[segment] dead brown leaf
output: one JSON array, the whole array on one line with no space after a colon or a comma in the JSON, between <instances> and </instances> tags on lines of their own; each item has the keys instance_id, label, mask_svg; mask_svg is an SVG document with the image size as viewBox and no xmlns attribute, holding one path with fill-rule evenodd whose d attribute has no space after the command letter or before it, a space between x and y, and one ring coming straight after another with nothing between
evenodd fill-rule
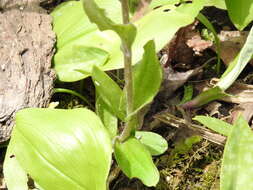
<instances>
[{"instance_id":1,"label":"dead brown leaf","mask_svg":"<svg viewBox=\"0 0 253 190\"><path fill-rule=\"evenodd\" d=\"M244 44L247 38L248 34L248 32L246 31L221 31L219 35L218 36L220 40L221 49L220 56L223 61L225 65L228 65L231 61L235 60L234 59L240 51ZM215 46L214 45L211 49L216 50Z\"/></svg>"},{"instance_id":2,"label":"dead brown leaf","mask_svg":"<svg viewBox=\"0 0 253 190\"><path fill-rule=\"evenodd\" d=\"M242 103L236 106L231 112L231 120L228 122L233 123L235 122L233 121L236 121L239 115L242 115L243 116L245 120L249 122L251 119L253 115L253 102L249 102L251 103Z\"/></svg>"},{"instance_id":3,"label":"dead brown leaf","mask_svg":"<svg viewBox=\"0 0 253 190\"><path fill-rule=\"evenodd\" d=\"M165 93L165 97L170 97L176 90L182 86L192 77L200 73L202 70L204 66L204 65L201 66L194 69L189 70L185 72L178 72L174 70L170 67L164 68L164 80L162 84L161 92Z\"/></svg>"},{"instance_id":4,"label":"dead brown leaf","mask_svg":"<svg viewBox=\"0 0 253 190\"><path fill-rule=\"evenodd\" d=\"M197 33L192 37L190 38L192 39L188 39L186 43L188 46L188 47L192 48L195 54L197 55L201 55L201 51L202 52L207 49L213 46L213 42L211 41L203 40L200 35L201 34Z\"/></svg>"},{"instance_id":5,"label":"dead brown leaf","mask_svg":"<svg viewBox=\"0 0 253 190\"><path fill-rule=\"evenodd\" d=\"M229 94L232 96L227 96L223 98L222 99L222 100L227 102L240 104L247 103L253 103L253 85L243 84L245 83L234 82L232 86L225 92Z\"/></svg>"}]
</instances>

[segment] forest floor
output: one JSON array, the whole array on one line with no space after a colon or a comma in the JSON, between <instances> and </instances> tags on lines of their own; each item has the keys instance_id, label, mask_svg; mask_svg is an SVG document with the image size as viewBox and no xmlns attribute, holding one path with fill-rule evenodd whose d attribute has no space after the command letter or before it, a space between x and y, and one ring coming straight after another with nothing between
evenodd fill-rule
<instances>
[{"instance_id":1,"label":"forest floor","mask_svg":"<svg viewBox=\"0 0 253 190\"><path fill-rule=\"evenodd\" d=\"M233 122L233 112L241 106L243 102L234 102L214 101L200 108L189 110L184 113L177 106L183 98L185 88L192 86L194 96L198 94L203 85L207 85L210 81L210 79L219 77L225 70L229 62L238 52L238 47L243 45L245 38L244 33L239 34L229 19L227 12L213 7L203 9L202 13L211 21L218 34L229 36L227 41L221 44L222 48L221 57L222 60L221 71L218 75L215 68L217 62L216 55L213 45L208 39L204 39L205 27L198 22L183 28L178 32L173 42L170 43L158 54L162 61L162 56L168 54L170 49L177 50L175 54L170 54L171 60L164 63L173 69L173 71L169 70L164 67L165 78L160 92L153 102L144 120L143 129L155 132L161 135L168 141L169 147L165 154L153 158L160 172L161 177L159 183L156 188L149 188L144 186L139 180L135 179L129 180L117 167L113 167L110 176L111 181L110 186L110 190L143 190L147 189L168 190L218 190L221 161L224 145L224 138L217 136L213 133L209 136L203 138L196 133L187 127L186 117L191 118L198 114L212 116L229 122ZM94 88L90 79L86 79L82 84L67 84L57 83L57 87L69 88L81 92L94 104ZM52 101L58 101L60 107L67 108L82 107L78 98L61 95L55 95ZM239 81L245 84L252 84L251 75L252 67L250 64L241 75ZM187 44L194 36L196 40L192 46ZM187 72L194 69L196 74L192 75ZM251 112L250 108L246 108L244 112ZM85 93L83 90L82 86L85 86ZM168 78L171 76L175 77L172 79ZM173 94L170 88L174 89ZM171 119L174 115L176 117Z\"/></svg>"}]
</instances>

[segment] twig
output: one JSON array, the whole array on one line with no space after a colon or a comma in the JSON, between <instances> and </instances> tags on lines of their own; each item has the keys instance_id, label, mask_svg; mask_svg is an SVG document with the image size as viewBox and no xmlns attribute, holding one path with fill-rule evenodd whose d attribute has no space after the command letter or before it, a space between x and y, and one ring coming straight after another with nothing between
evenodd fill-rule
<instances>
[{"instance_id":1,"label":"twig","mask_svg":"<svg viewBox=\"0 0 253 190\"><path fill-rule=\"evenodd\" d=\"M162 113L155 115L154 118L173 127L179 128L183 127L187 127L193 130L199 135L203 137L205 139L219 145L224 146L226 139L226 137L219 134L215 133L204 127L196 124L191 124L191 126L188 126L189 123L183 119L175 116L168 113Z\"/></svg>"}]
</instances>

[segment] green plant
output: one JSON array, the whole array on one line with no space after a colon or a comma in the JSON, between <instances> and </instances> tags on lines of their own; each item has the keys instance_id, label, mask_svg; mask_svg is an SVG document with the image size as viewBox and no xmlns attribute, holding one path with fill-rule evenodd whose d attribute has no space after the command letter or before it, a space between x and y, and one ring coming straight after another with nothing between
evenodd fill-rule
<instances>
[{"instance_id":1,"label":"green plant","mask_svg":"<svg viewBox=\"0 0 253 190\"><path fill-rule=\"evenodd\" d=\"M209 21L203 14L199 13L199 16L198 14L197 18L200 22L206 26L206 28L210 30L214 36L214 41L216 46L217 52L218 61L217 63L216 70L219 75L220 71L220 63L221 65L220 56L220 41L217 34L215 29L211 23Z\"/></svg>"},{"instance_id":2,"label":"green plant","mask_svg":"<svg viewBox=\"0 0 253 190\"><path fill-rule=\"evenodd\" d=\"M245 44L239 53L234 60L230 63L228 67L221 77L218 83L212 88L203 92L192 100L182 105L185 108L189 108L198 107L216 99L218 99L228 95L225 92L234 82L246 66L251 59L253 54L253 27L251 27L251 30L248 36L247 40ZM251 0L247 0L242 2L239 2L235 0L218 0L214 1L207 1L207 5L213 5L227 10L232 21L236 27L240 30L244 29L253 19L253 3ZM212 31L215 36L215 42L217 47L218 57L219 61L220 44L217 36L215 30L209 21L200 13L197 18L211 31ZM217 68L218 74L220 69L220 68L218 60Z\"/></svg>"},{"instance_id":3,"label":"green plant","mask_svg":"<svg viewBox=\"0 0 253 190\"><path fill-rule=\"evenodd\" d=\"M104 71L115 69L123 68L123 55L120 49L120 39L116 33L110 30L99 31L98 27L90 22L87 15L83 13L82 2L70 1L69 2L63 3L50 14L53 16L53 28L57 36L57 52L54 57L54 67L60 80L64 82L71 82L80 80L91 75L93 65L95 65ZM193 3L187 4L181 4L178 8L174 4L180 1L168 1L160 2L155 0L151 2L145 15L139 19L134 21L133 23L137 29L137 34L132 47L133 51L133 65L139 62L143 53L143 47L149 40L154 40L156 49L156 53L163 48L173 37L176 32L182 27L192 23L199 12L203 7L205 3L204 1L193 1ZM96 0L98 6L106 10L108 16L114 23L120 23L121 13L120 2L117 0ZM152 8L158 6L160 7L156 9ZM165 12L165 10L170 10L169 12ZM174 20L177 22L170 22Z\"/></svg>"},{"instance_id":4,"label":"green plant","mask_svg":"<svg viewBox=\"0 0 253 190\"><path fill-rule=\"evenodd\" d=\"M155 46L154 41L148 41L144 47L144 53L142 59L132 71L132 45L136 35L136 29L134 25L129 22L129 13L127 0L122 1L123 24L117 24L105 15L104 10L99 8L94 1L87 0L83 0L84 9L90 20L96 24L100 30L113 30L118 34L121 40L122 51L124 56L125 82L125 89L123 90L103 71L96 66L93 66L91 73L96 89L97 95L97 112L101 119L94 113L86 109L77 109L69 110L53 109L49 108L45 109L30 108L19 111L16 116L16 126L13 131L11 140L8 149L4 165L4 172L7 184L10 189L27 189L28 176L32 178L39 189L106 189L106 182L110 167L113 151L116 160L119 166L126 175L131 178L138 177L146 186L155 186L159 180L159 173L152 159L151 155L158 155L164 153L168 146L166 140L157 134L149 132L136 132L137 128L139 124L137 114L143 107L150 103L158 91L162 80L162 72L161 67L156 55ZM124 121L125 125L123 132L119 134L117 130L117 119ZM18 172L18 181L12 172L14 167ZM77 72L84 72L80 70Z\"/></svg>"},{"instance_id":5,"label":"green plant","mask_svg":"<svg viewBox=\"0 0 253 190\"><path fill-rule=\"evenodd\" d=\"M106 181L109 173L113 153L118 165L129 178L138 177L146 186L155 186L159 180L159 173L150 155L158 155L164 153L168 146L166 140L154 133L149 132L137 131L143 116L141 112L144 107L150 103L159 90L162 78L162 71L156 54L173 36L179 28L191 24L204 5L213 5L222 6L222 1L194 1L188 4L183 1L165 1L153 2L148 13L140 19L132 23L129 14L128 0L115 1L109 0L85 0L78 2L67 2L58 7L52 14L54 18L54 29L57 34L57 53L54 58L54 63L59 79L67 82L80 80L86 77L91 76L96 88L96 114L87 109L75 109L71 110L30 108L19 111L16 116L16 126L13 131L4 164L4 174L9 189L28 189L27 184L28 178L32 178L39 189L92 189L103 190L108 185ZM104 71L124 67L125 86L122 90ZM122 132L118 132L118 120L124 121L124 128ZM248 61L249 55L247 47L239 57L238 62L242 62L241 56L246 55ZM123 17L123 24L116 24L120 21L121 13ZM68 92L77 95L85 101L85 98L69 90ZM132 1L132 12L136 1ZM106 8L108 15L100 7ZM173 4L182 3L178 7ZM252 35L248 35L251 42ZM82 6L86 13L84 15ZM191 89L188 94L192 94Z\"/></svg>"},{"instance_id":6,"label":"green plant","mask_svg":"<svg viewBox=\"0 0 253 190\"><path fill-rule=\"evenodd\" d=\"M231 125L223 121L214 118L203 116L197 116L193 119L198 121L208 127L223 135L227 136L227 139L223 155L221 170L220 179L220 190L247 190L253 188L253 184L251 176L253 173L252 167L253 159L253 152L251 147L253 142L253 134L246 120L240 115L233 125Z\"/></svg>"}]
</instances>

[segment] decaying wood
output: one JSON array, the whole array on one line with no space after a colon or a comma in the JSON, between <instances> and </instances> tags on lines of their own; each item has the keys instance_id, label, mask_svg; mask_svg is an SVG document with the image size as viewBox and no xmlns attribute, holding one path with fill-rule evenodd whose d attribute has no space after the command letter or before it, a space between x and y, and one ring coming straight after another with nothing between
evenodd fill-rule
<instances>
[{"instance_id":1,"label":"decaying wood","mask_svg":"<svg viewBox=\"0 0 253 190\"><path fill-rule=\"evenodd\" d=\"M29 0L0 0L0 7L2 8L2 12L0 12L0 142L7 140L10 136L11 131L14 124L14 117L16 112L22 108L31 107L45 107L48 105L52 92L53 82L55 75L51 68L51 61L54 51L55 36L51 27L52 18L43 10L39 7L40 0L35 1Z\"/></svg>"},{"instance_id":2,"label":"decaying wood","mask_svg":"<svg viewBox=\"0 0 253 190\"><path fill-rule=\"evenodd\" d=\"M173 127L179 128L183 128L183 127L187 128L192 129L195 134L199 135L205 139L216 144L224 146L226 139L226 137L213 132L210 130L202 126L196 124L192 124L189 126L187 122L184 119L180 118L177 117L168 113L164 112L165 113L161 113L154 116L154 118Z\"/></svg>"}]
</instances>

